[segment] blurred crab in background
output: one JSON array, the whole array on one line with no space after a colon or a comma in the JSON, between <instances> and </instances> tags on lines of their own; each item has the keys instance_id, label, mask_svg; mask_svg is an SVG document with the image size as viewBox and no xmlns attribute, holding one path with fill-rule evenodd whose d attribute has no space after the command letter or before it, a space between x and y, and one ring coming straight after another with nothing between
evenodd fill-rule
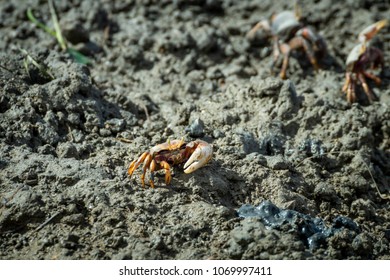
<instances>
[{"instance_id":1,"label":"blurred crab in background","mask_svg":"<svg viewBox=\"0 0 390 280\"><path fill-rule=\"evenodd\" d=\"M319 68L317 57L321 57L325 55L327 47L323 38L301 22L301 13L299 7L295 6L295 11L283 11L277 14L273 14L270 20L263 20L257 23L247 34L247 39L252 40L256 36L256 32L260 30L264 32L267 37L271 37L273 41L273 59L271 67L272 72L275 65L281 53L282 53L283 57L282 67L280 72L280 76L283 80L287 78L286 74L287 70L291 51L300 49L305 52L314 68L317 72Z\"/></svg>"},{"instance_id":2,"label":"blurred crab in background","mask_svg":"<svg viewBox=\"0 0 390 280\"><path fill-rule=\"evenodd\" d=\"M381 20L367 27L360 32L358 38L360 43L353 48L349 54L346 61L346 79L342 91L346 93L347 99L350 104L356 101L356 92L355 94L356 83L360 83L370 103L376 99L375 95L369 87L366 80L366 77L373 80L378 86L381 82L380 78L365 71L369 68L376 68L380 65L383 69L384 61L383 52L379 49L373 46L370 46L370 40L387 24L387 20Z\"/></svg>"},{"instance_id":3,"label":"blurred crab in background","mask_svg":"<svg viewBox=\"0 0 390 280\"><path fill-rule=\"evenodd\" d=\"M201 140L197 140L187 143L185 143L183 139L179 140L172 140L165 143L154 146L149 152L145 152L136 160L131 163L128 169L128 173L131 177L133 173L141 163L144 163L143 168L143 172L141 176L141 182L143 187L145 187L145 175L148 169L150 170L150 186L154 189L154 172L161 169L165 169L165 181L166 185L169 185L171 181L171 174L170 170L171 166L179 165L184 163L184 172L188 174L193 172L208 163L211 159L213 150L211 145L206 142Z\"/></svg>"}]
</instances>

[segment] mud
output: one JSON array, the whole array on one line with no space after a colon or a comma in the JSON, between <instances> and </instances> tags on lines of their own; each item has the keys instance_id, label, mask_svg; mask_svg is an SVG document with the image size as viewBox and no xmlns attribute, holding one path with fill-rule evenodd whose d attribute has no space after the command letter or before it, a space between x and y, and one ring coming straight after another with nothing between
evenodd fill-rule
<instances>
[{"instance_id":1,"label":"mud","mask_svg":"<svg viewBox=\"0 0 390 280\"><path fill-rule=\"evenodd\" d=\"M55 39L33 25L26 17L27 8L32 8L37 18L50 24L50 14L46 0L0 2L0 178L0 259L389 259L390 219L389 209L390 157L390 63L389 26L382 30L373 43L384 52L385 68L375 72L383 80L380 85L369 83L379 100L369 105L362 90L358 89L359 103L348 104L341 90L344 80L344 61L356 42L357 32L377 20L390 18L390 4L386 1L302 1L304 21L324 37L329 53L321 62L321 69L317 74L303 54L296 52L291 59L286 81L269 72L272 55L271 42L260 36L250 42L245 35L256 22L276 12L292 8L289 1L120 1L56 1L59 18L65 36L72 46L92 59L91 65L80 65L61 50ZM173 169L172 185L165 187L163 174L155 178L156 188L142 188L138 169L131 179L127 175L128 164L156 144L183 137L188 141L203 139L214 146L213 160L192 174L184 174L180 166ZM259 217L240 217L237 210L244 205L258 205L266 200L277 208L297 212L294 224L282 222L275 228ZM314 238L315 246L302 236L302 224L312 219L320 222L323 229L338 228L324 238ZM28 74L23 65L24 57L18 48L26 49L34 59L47 66L55 79L50 79L30 64Z\"/></svg>"}]
</instances>

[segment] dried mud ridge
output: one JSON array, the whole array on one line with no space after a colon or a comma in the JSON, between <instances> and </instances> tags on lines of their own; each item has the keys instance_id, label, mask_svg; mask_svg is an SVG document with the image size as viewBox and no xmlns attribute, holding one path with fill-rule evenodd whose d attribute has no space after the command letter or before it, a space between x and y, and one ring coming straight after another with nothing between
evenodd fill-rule
<instances>
[{"instance_id":1,"label":"dried mud ridge","mask_svg":"<svg viewBox=\"0 0 390 280\"><path fill-rule=\"evenodd\" d=\"M321 72L313 73L310 64L297 54L290 59L289 80L283 81L269 74L270 44L266 41L247 42L244 35L258 20L278 11L290 8L288 2L256 1L209 1L148 1L125 1L121 4L95 1L77 1L73 4L56 2L64 33L73 46L93 59L93 65L85 66L76 63L60 50L54 39L32 25L25 16L28 7L32 7L43 21L50 22L45 3L35 1L19 4L9 2L0 4L1 29L0 57L0 259L389 259L390 220L388 199L390 176L390 88L390 69L386 66L380 74L381 86L371 85L379 100L367 105L363 93L359 92L360 103L349 105L339 91L344 81L343 62L355 43L356 31L379 19L389 18L389 4L384 1L367 1L356 3L335 3L324 0L314 4L304 3L307 24L320 31L328 44L329 56L324 59ZM164 176L157 176L155 189L140 187L139 169L130 180L126 173L129 162L154 145L180 137L190 140L201 138L214 146L214 160L193 174L185 175L180 167L175 168L171 186L164 186ZM27 74L23 66L23 55L16 49L17 45L29 51L34 58L48 66L55 79L45 77L31 65ZM379 34L375 44L385 52L385 66L390 65L389 27Z\"/></svg>"}]
</instances>

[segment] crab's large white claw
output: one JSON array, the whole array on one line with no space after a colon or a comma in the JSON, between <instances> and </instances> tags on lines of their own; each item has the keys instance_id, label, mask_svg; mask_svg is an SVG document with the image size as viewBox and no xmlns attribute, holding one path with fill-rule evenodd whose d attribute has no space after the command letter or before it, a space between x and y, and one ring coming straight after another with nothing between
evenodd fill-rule
<instances>
[{"instance_id":1,"label":"crab's large white claw","mask_svg":"<svg viewBox=\"0 0 390 280\"><path fill-rule=\"evenodd\" d=\"M189 173L191 173L200 168L206 164L211 160L212 156L213 149L211 145L206 142L201 140L196 140L197 147L185 164L184 167L184 172L188 174Z\"/></svg>"},{"instance_id":2,"label":"crab's large white claw","mask_svg":"<svg viewBox=\"0 0 390 280\"><path fill-rule=\"evenodd\" d=\"M346 66L351 72L354 65L359 59L359 57L366 51L366 47L365 44L362 43L357 45L350 51L346 60Z\"/></svg>"},{"instance_id":3,"label":"crab's large white claw","mask_svg":"<svg viewBox=\"0 0 390 280\"><path fill-rule=\"evenodd\" d=\"M358 38L361 43L365 43L371 40L383 27L387 25L388 21L386 19L377 22L367 27L362 31L359 33Z\"/></svg>"}]
</instances>

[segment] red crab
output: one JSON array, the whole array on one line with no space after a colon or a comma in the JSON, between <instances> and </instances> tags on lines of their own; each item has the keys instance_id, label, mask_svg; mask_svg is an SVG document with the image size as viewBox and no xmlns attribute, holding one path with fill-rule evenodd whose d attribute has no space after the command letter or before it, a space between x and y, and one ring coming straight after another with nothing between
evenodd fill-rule
<instances>
[{"instance_id":1,"label":"red crab","mask_svg":"<svg viewBox=\"0 0 390 280\"><path fill-rule=\"evenodd\" d=\"M263 30L268 37L272 37L273 41L273 59L271 69L273 72L273 68L281 52L283 55L283 64L280 72L280 76L282 79L286 79L286 73L291 51L301 49L306 53L315 70L318 70L319 67L316 56L319 55L323 56L326 52L326 46L325 42L321 36L317 34L311 29L303 25L300 21L300 13L296 10L295 12L289 11L283 11L272 16L270 21L266 20L259 21L248 33L247 36L248 40L253 38L258 30Z\"/></svg>"},{"instance_id":2,"label":"red crab","mask_svg":"<svg viewBox=\"0 0 390 280\"><path fill-rule=\"evenodd\" d=\"M187 143L183 140L172 140L165 143L154 146L149 152L145 152L136 160L131 163L128 169L128 173L131 177L133 173L143 161L143 172L141 176L141 182L143 187L145 187L145 175L148 169L150 170L150 186L154 189L154 172L161 169L165 169L165 181L166 185L169 185L171 181L171 176L170 167L184 163L184 172L188 174L193 172L208 163L212 156L212 146L206 142L201 140L197 140Z\"/></svg>"},{"instance_id":3,"label":"red crab","mask_svg":"<svg viewBox=\"0 0 390 280\"><path fill-rule=\"evenodd\" d=\"M367 68L376 68L380 65L383 69L384 62L383 53L380 49L369 45L370 41L387 23L387 20L381 20L365 28L358 36L360 43L353 48L349 54L346 61L347 70L346 73L346 79L342 91L346 93L347 99L350 104L356 101L356 95L355 90L357 82L361 84L366 95L370 103L376 99L374 94L369 87L367 83L366 78L372 79L378 86L381 82L380 78L373 74L366 72Z\"/></svg>"}]
</instances>

